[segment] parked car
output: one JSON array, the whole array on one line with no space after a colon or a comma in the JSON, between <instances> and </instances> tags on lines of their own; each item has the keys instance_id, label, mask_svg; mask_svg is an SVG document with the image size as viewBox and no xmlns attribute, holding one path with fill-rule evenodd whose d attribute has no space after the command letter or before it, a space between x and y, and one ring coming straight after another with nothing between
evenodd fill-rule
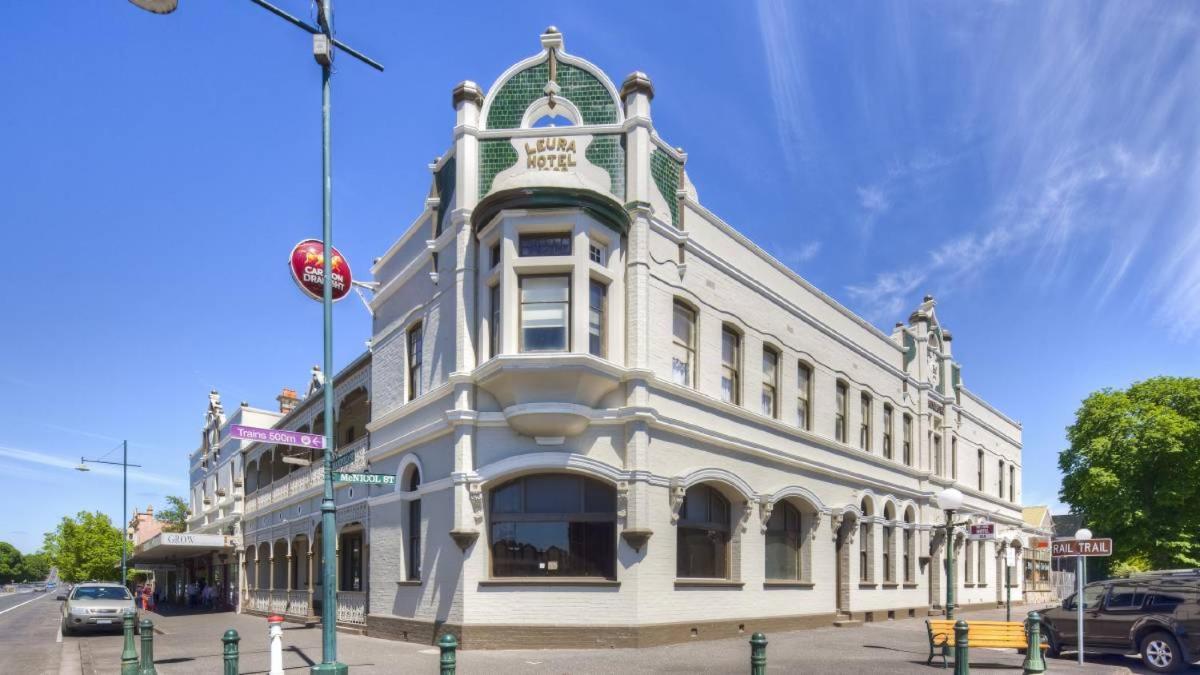
<instances>
[{"instance_id":1,"label":"parked car","mask_svg":"<svg viewBox=\"0 0 1200 675\"><path fill-rule=\"evenodd\" d=\"M1200 659L1200 570L1180 570L1142 574L1128 579L1114 579L1090 583L1083 588L1084 652L1122 654L1140 654L1146 667L1156 672L1177 672ZM1073 594L1059 606L1041 613L1042 630L1048 643L1047 654L1053 657L1064 651L1075 651L1077 642L1077 594Z\"/></svg>"},{"instance_id":2,"label":"parked car","mask_svg":"<svg viewBox=\"0 0 1200 675\"><path fill-rule=\"evenodd\" d=\"M77 631L88 630L112 630L121 631L123 627L123 615L127 612L135 613L135 627L138 617L136 604L132 594L121 584L113 582L89 582L76 585L62 604L61 630L63 635L69 635Z\"/></svg>"}]
</instances>

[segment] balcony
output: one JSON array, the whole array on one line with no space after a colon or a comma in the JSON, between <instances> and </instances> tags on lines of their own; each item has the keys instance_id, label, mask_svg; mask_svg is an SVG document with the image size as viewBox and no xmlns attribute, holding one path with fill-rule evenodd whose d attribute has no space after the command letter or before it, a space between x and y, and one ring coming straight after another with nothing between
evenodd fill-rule
<instances>
[{"instance_id":1,"label":"balcony","mask_svg":"<svg viewBox=\"0 0 1200 675\"><path fill-rule=\"evenodd\" d=\"M290 473L269 485L258 490L245 498L244 513L248 515L254 512L315 489L319 490L323 485L325 474L323 461ZM347 472L360 472L366 469L367 438L363 437L340 450L339 456L352 452L353 458L350 463L337 470Z\"/></svg>"}]
</instances>

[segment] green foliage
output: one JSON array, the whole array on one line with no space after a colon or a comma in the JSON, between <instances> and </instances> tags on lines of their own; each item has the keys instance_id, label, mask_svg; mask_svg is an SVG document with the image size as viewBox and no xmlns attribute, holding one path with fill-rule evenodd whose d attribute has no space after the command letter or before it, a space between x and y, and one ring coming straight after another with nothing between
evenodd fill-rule
<instances>
[{"instance_id":1,"label":"green foliage","mask_svg":"<svg viewBox=\"0 0 1200 675\"><path fill-rule=\"evenodd\" d=\"M1059 465L1064 475L1060 496L1074 513L1086 514L1088 526L1097 537L1111 537L1114 541L1113 565L1143 565L1153 570L1200 566L1200 378L1159 377L1134 384L1126 390L1105 389L1089 396L1078 410L1075 423L1067 429L1070 447L1060 453Z\"/></svg>"},{"instance_id":2,"label":"green foliage","mask_svg":"<svg viewBox=\"0 0 1200 675\"><path fill-rule=\"evenodd\" d=\"M15 547L6 542L0 542L0 583L10 583L24 581L23 573L24 573L22 554Z\"/></svg>"},{"instance_id":3,"label":"green foliage","mask_svg":"<svg viewBox=\"0 0 1200 675\"><path fill-rule=\"evenodd\" d=\"M64 516L56 530L45 534L44 549L50 561L58 570L59 575L64 581L73 582L92 580L116 580L120 577L119 566L122 552L123 534L111 521L108 516L98 512L81 511L73 518Z\"/></svg>"},{"instance_id":4,"label":"green foliage","mask_svg":"<svg viewBox=\"0 0 1200 675\"><path fill-rule=\"evenodd\" d=\"M1121 578L1128 578L1137 573L1150 571L1151 567L1149 560L1144 556L1134 556L1116 563L1112 566L1110 573L1112 577Z\"/></svg>"},{"instance_id":5,"label":"green foliage","mask_svg":"<svg viewBox=\"0 0 1200 675\"><path fill-rule=\"evenodd\" d=\"M182 532L186 530L186 524L189 508L187 503L183 498L176 496L170 495L166 497L168 506L155 514L156 519L164 523L163 530L169 532Z\"/></svg>"}]
</instances>

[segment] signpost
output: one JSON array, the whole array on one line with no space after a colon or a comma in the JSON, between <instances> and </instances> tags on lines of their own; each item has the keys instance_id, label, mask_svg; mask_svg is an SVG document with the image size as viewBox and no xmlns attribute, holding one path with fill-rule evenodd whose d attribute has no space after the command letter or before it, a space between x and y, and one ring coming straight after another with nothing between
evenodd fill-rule
<instances>
[{"instance_id":1,"label":"signpost","mask_svg":"<svg viewBox=\"0 0 1200 675\"><path fill-rule=\"evenodd\" d=\"M969 526L968 539L973 540L991 540L995 538L995 524L991 523L984 523L982 524L974 524Z\"/></svg>"},{"instance_id":2,"label":"signpost","mask_svg":"<svg viewBox=\"0 0 1200 675\"><path fill-rule=\"evenodd\" d=\"M305 294L320 302L323 298L325 258L322 240L306 239L295 245L289 256L289 269L293 279ZM348 262L336 247L332 247L333 255L329 261L332 296L333 301L341 300L348 294L353 280Z\"/></svg>"},{"instance_id":3,"label":"signpost","mask_svg":"<svg viewBox=\"0 0 1200 675\"><path fill-rule=\"evenodd\" d=\"M1005 578L1006 600L1006 621L1011 621L1011 592L1013 569L1017 565L1016 556L1016 551L1011 541L1009 545L1005 550L1005 557L1006 573Z\"/></svg>"},{"instance_id":4,"label":"signpost","mask_svg":"<svg viewBox=\"0 0 1200 675\"><path fill-rule=\"evenodd\" d=\"M353 452L346 452L337 456L332 460L331 469L335 471L352 463L355 453Z\"/></svg>"},{"instance_id":5,"label":"signpost","mask_svg":"<svg viewBox=\"0 0 1200 675\"><path fill-rule=\"evenodd\" d=\"M1091 531L1085 528L1077 531L1073 539L1056 540L1052 542L1052 557L1075 557L1077 562L1077 591L1076 596L1077 624L1077 663L1083 666L1084 658L1084 625L1083 616L1084 576L1085 570L1084 561L1085 557L1106 557L1112 555L1112 542L1111 538L1093 539Z\"/></svg>"},{"instance_id":6,"label":"signpost","mask_svg":"<svg viewBox=\"0 0 1200 675\"><path fill-rule=\"evenodd\" d=\"M392 485L396 484L396 476L392 474L358 473L349 473L334 471L332 475L333 481L344 483L375 485Z\"/></svg>"},{"instance_id":7,"label":"signpost","mask_svg":"<svg viewBox=\"0 0 1200 675\"><path fill-rule=\"evenodd\" d=\"M242 440L257 441L276 444L290 445L318 449L325 449L325 437L321 435L285 430L261 428L233 424L230 428L231 437Z\"/></svg>"}]
</instances>

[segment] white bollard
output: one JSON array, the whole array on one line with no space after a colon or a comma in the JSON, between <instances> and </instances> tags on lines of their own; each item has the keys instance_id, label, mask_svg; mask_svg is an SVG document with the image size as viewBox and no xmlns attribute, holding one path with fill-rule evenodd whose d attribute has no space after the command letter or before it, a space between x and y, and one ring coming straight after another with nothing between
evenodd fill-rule
<instances>
[{"instance_id":1,"label":"white bollard","mask_svg":"<svg viewBox=\"0 0 1200 675\"><path fill-rule=\"evenodd\" d=\"M283 617L276 615L272 615L268 617L269 630L268 633L270 657L270 666L269 675L285 675L282 662L282 627Z\"/></svg>"}]
</instances>

